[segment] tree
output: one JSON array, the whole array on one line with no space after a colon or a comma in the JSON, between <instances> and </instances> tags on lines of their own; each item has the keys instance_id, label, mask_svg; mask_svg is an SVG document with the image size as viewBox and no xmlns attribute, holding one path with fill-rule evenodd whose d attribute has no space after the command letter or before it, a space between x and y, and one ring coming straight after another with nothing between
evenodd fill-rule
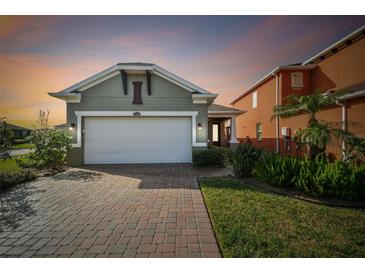
<instances>
[{"instance_id":1,"label":"tree","mask_svg":"<svg viewBox=\"0 0 365 274\"><path fill-rule=\"evenodd\" d=\"M0 145L1 151L5 151L8 149L12 142L14 136L13 131L9 129L10 128L5 129L5 122L3 122L2 124L1 122L0 133Z\"/></svg>"},{"instance_id":2,"label":"tree","mask_svg":"<svg viewBox=\"0 0 365 274\"><path fill-rule=\"evenodd\" d=\"M47 108L47 111L44 111L40 109L39 111L38 122L40 126L40 129L46 129L50 128L48 127L48 123L50 112Z\"/></svg>"},{"instance_id":3,"label":"tree","mask_svg":"<svg viewBox=\"0 0 365 274\"><path fill-rule=\"evenodd\" d=\"M273 117L278 117L285 118L303 115L308 117L307 127L303 129L298 130L293 138L303 144L307 145L310 159L314 159L319 154L325 151L327 146L333 137L340 137L349 134L338 127L333 127L333 123L327 123L318 120L317 115L319 111L336 103L336 102L343 93L324 93L320 90L316 90L313 94L300 96L296 95L292 95L285 98L285 103L274 107Z\"/></svg>"}]
</instances>

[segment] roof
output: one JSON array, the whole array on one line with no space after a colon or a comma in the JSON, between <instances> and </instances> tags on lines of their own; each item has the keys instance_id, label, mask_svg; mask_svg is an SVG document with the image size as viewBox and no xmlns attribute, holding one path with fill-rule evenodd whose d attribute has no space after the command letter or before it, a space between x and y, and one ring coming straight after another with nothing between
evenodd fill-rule
<instances>
[{"instance_id":1,"label":"roof","mask_svg":"<svg viewBox=\"0 0 365 274\"><path fill-rule=\"evenodd\" d=\"M355 41L353 40L357 41L361 39L365 36L365 25L364 25L357 29L353 32L336 42L317 54L307 60L307 61L303 62L303 66L311 63L315 63L320 61L324 58L334 54L339 50L341 50L352 44Z\"/></svg>"},{"instance_id":2,"label":"roof","mask_svg":"<svg viewBox=\"0 0 365 274\"><path fill-rule=\"evenodd\" d=\"M59 124L54 126L55 128L66 127L67 124L65 123L61 124Z\"/></svg>"},{"instance_id":3,"label":"roof","mask_svg":"<svg viewBox=\"0 0 365 274\"><path fill-rule=\"evenodd\" d=\"M279 72L283 70L310 70L314 69L316 65L308 65L304 66L295 64L291 64L291 65L278 66L252 85L242 93L233 100L230 104L233 104L252 91L260 85L272 77L273 77Z\"/></svg>"},{"instance_id":4,"label":"roof","mask_svg":"<svg viewBox=\"0 0 365 274\"><path fill-rule=\"evenodd\" d=\"M242 113L245 111L238 109L229 107L221 105L215 104L210 104L208 108L208 113Z\"/></svg>"},{"instance_id":5,"label":"roof","mask_svg":"<svg viewBox=\"0 0 365 274\"><path fill-rule=\"evenodd\" d=\"M6 123L7 128L13 130L19 130L26 131L24 130L31 131L32 129L27 128L12 124L8 123Z\"/></svg>"},{"instance_id":6,"label":"roof","mask_svg":"<svg viewBox=\"0 0 365 274\"><path fill-rule=\"evenodd\" d=\"M315 63L332 54L334 54L339 50L341 50L349 45L354 41L357 41L361 39L365 36L365 24L359 28L345 37L330 46L301 64L300 63L276 67L276 68L267 74L247 89L241 94L234 99L230 104L233 104L249 93L263 83L272 77L281 70L311 70L316 66Z\"/></svg>"},{"instance_id":7,"label":"roof","mask_svg":"<svg viewBox=\"0 0 365 274\"><path fill-rule=\"evenodd\" d=\"M96 74L65 89L58 92L49 93L49 95L60 99L67 100L74 100L74 102L79 102L81 98L80 92L85 90L119 74L122 69L128 73L144 73L148 71L182 87L187 90L193 93L209 95L215 98L218 94L213 94L206 90L180 77L173 73L168 71L161 67L155 64L147 63L134 62L130 63L119 63L108 68Z\"/></svg>"}]
</instances>

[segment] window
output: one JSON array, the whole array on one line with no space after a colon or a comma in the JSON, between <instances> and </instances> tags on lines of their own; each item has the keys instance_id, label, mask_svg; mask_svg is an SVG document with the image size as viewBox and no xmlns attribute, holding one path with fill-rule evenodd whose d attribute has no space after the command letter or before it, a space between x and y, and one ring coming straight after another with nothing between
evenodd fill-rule
<instances>
[{"instance_id":1,"label":"window","mask_svg":"<svg viewBox=\"0 0 365 274\"><path fill-rule=\"evenodd\" d=\"M213 134L212 138L213 143L214 142L218 142L219 140L219 125L217 124L213 124L213 126L212 131L213 129L212 136Z\"/></svg>"},{"instance_id":2,"label":"window","mask_svg":"<svg viewBox=\"0 0 365 274\"><path fill-rule=\"evenodd\" d=\"M257 91L254 91L252 94L252 108L256 108L257 106Z\"/></svg>"},{"instance_id":3,"label":"window","mask_svg":"<svg viewBox=\"0 0 365 274\"><path fill-rule=\"evenodd\" d=\"M141 91L142 82L138 81L140 82L135 81L137 82L133 82L134 90L133 104L142 104Z\"/></svg>"},{"instance_id":4,"label":"window","mask_svg":"<svg viewBox=\"0 0 365 274\"><path fill-rule=\"evenodd\" d=\"M291 84L292 88L299 88L303 87L303 73L301 72L295 72L291 73Z\"/></svg>"},{"instance_id":5,"label":"window","mask_svg":"<svg viewBox=\"0 0 365 274\"><path fill-rule=\"evenodd\" d=\"M257 123L256 126L256 135L257 141L262 141L262 125L261 123Z\"/></svg>"}]
</instances>

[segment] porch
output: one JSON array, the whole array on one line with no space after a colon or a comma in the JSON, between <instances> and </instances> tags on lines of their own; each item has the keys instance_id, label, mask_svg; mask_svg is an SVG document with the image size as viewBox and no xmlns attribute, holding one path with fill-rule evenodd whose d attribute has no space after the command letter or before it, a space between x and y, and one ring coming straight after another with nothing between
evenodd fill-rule
<instances>
[{"instance_id":1,"label":"porch","mask_svg":"<svg viewBox=\"0 0 365 274\"><path fill-rule=\"evenodd\" d=\"M236 144L238 143L236 135L236 117L244 113L245 111L237 109L215 104L211 104L208 108L208 144L212 145L221 146L229 146L232 144Z\"/></svg>"}]
</instances>

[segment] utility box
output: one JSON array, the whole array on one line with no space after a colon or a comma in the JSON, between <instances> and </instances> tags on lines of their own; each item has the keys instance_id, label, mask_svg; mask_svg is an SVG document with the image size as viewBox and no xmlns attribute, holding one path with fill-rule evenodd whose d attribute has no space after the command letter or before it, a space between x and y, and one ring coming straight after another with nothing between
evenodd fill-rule
<instances>
[{"instance_id":1,"label":"utility box","mask_svg":"<svg viewBox=\"0 0 365 274\"><path fill-rule=\"evenodd\" d=\"M285 137L290 137L291 133L291 131L289 127L282 127L281 130L281 135Z\"/></svg>"}]
</instances>

